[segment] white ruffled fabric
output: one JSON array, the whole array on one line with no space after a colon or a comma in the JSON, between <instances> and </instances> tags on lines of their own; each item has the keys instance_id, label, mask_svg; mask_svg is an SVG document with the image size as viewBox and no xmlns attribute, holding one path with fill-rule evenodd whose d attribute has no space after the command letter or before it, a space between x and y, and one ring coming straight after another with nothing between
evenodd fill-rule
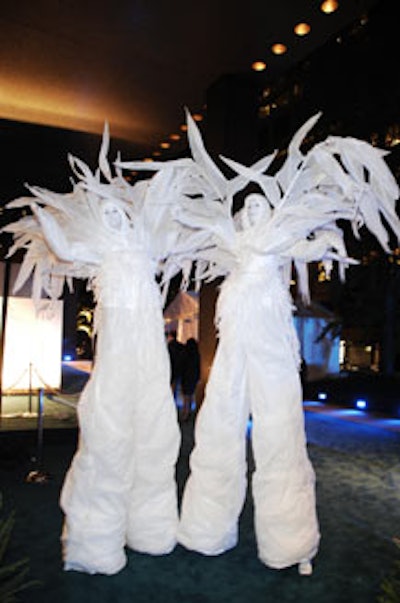
<instances>
[{"instance_id":1,"label":"white ruffled fabric","mask_svg":"<svg viewBox=\"0 0 400 603\"><path fill-rule=\"evenodd\" d=\"M315 557L320 537L315 504L315 475L307 454L301 388L298 370L298 345L292 319L292 304L286 288L282 282L278 261L274 258L257 256L255 261L245 263L230 275L222 285L218 303L219 342L202 404L195 427L195 446L190 459L190 474L184 490L177 540L187 548L208 555L217 555L235 546L238 539L238 521L245 499L247 484L246 433L249 415L253 420L252 443L256 469L252 481L255 510L255 529L260 560L271 568L283 568Z\"/></svg>"},{"instance_id":2,"label":"white ruffled fabric","mask_svg":"<svg viewBox=\"0 0 400 603\"><path fill-rule=\"evenodd\" d=\"M106 258L97 282L101 303L98 309L98 339L94 369L79 401L78 410L80 430L79 446L65 480L60 500L65 516L62 538L65 569L91 573L114 574L123 568L126 562L125 545L137 551L156 555L169 553L175 546L178 517L175 467L180 445L180 435L175 404L169 384L169 359L166 347L159 289L154 279L153 268L145 255L117 252Z\"/></svg>"}]
</instances>

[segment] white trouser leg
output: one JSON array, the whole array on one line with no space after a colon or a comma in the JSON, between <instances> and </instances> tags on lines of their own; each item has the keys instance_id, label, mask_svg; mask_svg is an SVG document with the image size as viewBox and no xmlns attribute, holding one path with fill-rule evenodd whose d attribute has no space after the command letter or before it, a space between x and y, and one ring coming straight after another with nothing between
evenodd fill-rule
<instances>
[{"instance_id":1,"label":"white trouser leg","mask_svg":"<svg viewBox=\"0 0 400 603\"><path fill-rule=\"evenodd\" d=\"M126 564L125 544L152 553L169 552L176 542L177 504L175 465L179 450L180 436L175 407L170 391L169 378L169 361L165 345L162 316L158 322L152 316L152 323L157 332L146 329L147 339L139 343L133 338L115 337L126 330L133 333L137 320L137 313L115 308L104 313L93 373L79 403L80 442L64 483L60 502L65 515L63 535L63 550L65 569L74 569L91 573L115 574Z\"/></svg>"},{"instance_id":2,"label":"white trouser leg","mask_svg":"<svg viewBox=\"0 0 400 603\"><path fill-rule=\"evenodd\" d=\"M251 385L251 407L253 420L252 441L256 469L254 473L252 482L255 512L255 528L259 557L267 565L274 568L281 568L312 559L316 553L319 541L319 532L316 514L315 489L315 475L307 454L300 382L296 367L289 362L285 365L258 365L256 361L252 366L250 379Z\"/></svg>"},{"instance_id":3,"label":"white trouser leg","mask_svg":"<svg viewBox=\"0 0 400 603\"><path fill-rule=\"evenodd\" d=\"M221 339L218 348L206 390L205 398L198 415L195 428L195 445L190 460L191 473L185 486L182 503L180 523L178 531L178 542L190 549L209 555L217 555L235 546L238 538L238 519L246 496L247 476L245 438L248 416L248 405L244 395L245 389L245 380L243 374L243 360L238 350L234 351Z\"/></svg>"}]
</instances>

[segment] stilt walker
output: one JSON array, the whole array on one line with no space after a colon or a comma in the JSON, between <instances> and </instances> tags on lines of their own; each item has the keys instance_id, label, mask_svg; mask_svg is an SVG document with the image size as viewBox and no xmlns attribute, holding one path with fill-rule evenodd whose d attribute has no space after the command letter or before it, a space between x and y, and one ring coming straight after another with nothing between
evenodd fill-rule
<instances>
[{"instance_id":1,"label":"stilt walker","mask_svg":"<svg viewBox=\"0 0 400 603\"><path fill-rule=\"evenodd\" d=\"M226 163L241 177L243 187L250 182L258 183L261 193L247 195L242 211L232 216L232 198L204 189L203 195L181 201L176 217L186 225L209 236L208 244L192 256L203 266L202 280L225 276L217 302L216 319L219 341L195 429L195 445L190 458L190 474L184 490L177 540L187 548L209 555L217 555L235 546L238 539L238 522L246 494L246 431L248 419L252 417L252 444L255 462L252 484L255 512L255 528L259 559L269 567L279 569L298 564L300 574L310 574L320 539L315 496L315 475L307 453L301 390L299 346L293 323L290 281L293 265L296 270L299 290L303 298L309 302L307 266L310 261L323 261L328 272L337 261L343 279L346 266L356 262L347 256L342 231L336 223L340 219L351 221L355 233L363 224L376 236L385 250L389 252L389 235L381 219L382 215L398 240L400 236L400 223L395 211L395 203L399 195L397 184L382 158L383 152L355 139L329 138L303 155L300 149L301 142L320 116L316 114L297 132L290 145L285 163L274 176L264 174L262 164L247 168L227 159ZM189 119L189 135L193 156L210 184L217 178L217 169L207 155L194 122Z\"/></svg>"}]
</instances>

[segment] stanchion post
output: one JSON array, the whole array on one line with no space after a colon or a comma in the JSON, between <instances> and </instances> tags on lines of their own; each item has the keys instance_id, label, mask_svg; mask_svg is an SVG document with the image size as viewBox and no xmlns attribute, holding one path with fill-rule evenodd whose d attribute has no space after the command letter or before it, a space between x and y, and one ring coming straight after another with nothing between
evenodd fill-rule
<instances>
[{"instance_id":1,"label":"stanchion post","mask_svg":"<svg viewBox=\"0 0 400 603\"><path fill-rule=\"evenodd\" d=\"M5 332L7 316L8 302L11 268L10 260L6 260L4 265L5 267L4 271L3 294L3 298L1 319L0 346L0 428L2 425L2 413L3 391L3 382L2 377L3 373L5 338Z\"/></svg>"},{"instance_id":2,"label":"stanchion post","mask_svg":"<svg viewBox=\"0 0 400 603\"><path fill-rule=\"evenodd\" d=\"M41 387L38 392L38 410L37 433L37 448L35 460L36 468L28 473L25 481L29 483L36 483L43 484L47 483L50 477L48 473L43 471L42 467L43 457L43 425L44 411L43 413L44 405L44 391Z\"/></svg>"},{"instance_id":3,"label":"stanchion post","mask_svg":"<svg viewBox=\"0 0 400 603\"><path fill-rule=\"evenodd\" d=\"M43 411L44 397L44 393L41 387L38 392L38 410L37 433L37 463L39 470L42 466L43 454L43 421L44 415Z\"/></svg>"}]
</instances>

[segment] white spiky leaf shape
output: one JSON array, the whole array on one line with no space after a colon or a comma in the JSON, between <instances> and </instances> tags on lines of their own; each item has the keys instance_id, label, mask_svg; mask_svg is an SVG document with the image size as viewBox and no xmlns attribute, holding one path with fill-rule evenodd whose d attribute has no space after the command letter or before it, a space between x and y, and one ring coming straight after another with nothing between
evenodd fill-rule
<instances>
[{"instance_id":1,"label":"white spiky leaf shape","mask_svg":"<svg viewBox=\"0 0 400 603\"><path fill-rule=\"evenodd\" d=\"M287 154L287 158L284 164L276 175L277 181L284 192L286 192L291 184L301 166L304 159L304 156L300 149L303 142L309 132L321 117L322 113L318 112L307 120L296 132L289 143Z\"/></svg>"},{"instance_id":2,"label":"white spiky leaf shape","mask_svg":"<svg viewBox=\"0 0 400 603\"><path fill-rule=\"evenodd\" d=\"M230 179L226 178L206 151L200 132L190 113L186 111L191 158L149 163L144 161L122 162L119 157L114 165L115 177L107 160L109 141L108 125L104 129L98 168L94 174L82 160L69 156L69 162L77 180L72 193L62 195L36 187L28 187L33 197L23 197L11 203L10 207L32 206L33 215L6 228L14 234L14 245L10 253L21 247L28 249L18 280L19 286L31 272L35 272L34 287L36 294L42 284L49 296L62 289L63 278L92 277L95 268L110 245L129 245L138 241L158 265L165 286L180 270L183 274L183 286L187 285L194 261L197 281L227 275L233 268L241 251L237 244L237 233L242 229L240 215L232 216L233 195L252 182L257 183L272 210L269 216L252 231L248 248L256 253L280 256L284 262L295 264L304 298L308 298L307 263L316 260L324 261L329 270L333 261L339 261L341 274L344 278L344 268L353 261L347 257L342 230L336 226L339 219L350 221L355 235L365 225L377 238L385 251L389 251L389 228L398 240L400 229L395 207L399 191L395 180L383 159L385 152L362 141L350 138L330 137L303 154L301 147L305 137L320 117L320 113L313 116L294 134L284 164L275 174L266 173L276 156L275 152L246 167L231 159L220 157L236 175ZM103 202L113 202L125 217L125 232L109 233L100 216ZM149 180L130 186L122 176L123 169L135 169L156 172Z\"/></svg>"},{"instance_id":3,"label":"white spiky leaf shape","mask_svg":"<svg viewBox=\"0 0 400 603\"><path fill-rule=\"evenodd\" d=\"M357 236L361 226L366 226L378 240L386 252L390 252L389 239L391 230L396 239L400 240L400 224L395 208L399 193L398 186L383 158L385 152L357 139L330 137L304 154L300 149L304 139L320 117L320 112L310 118L295 134L288 148L286 161L278 172L273 175L263 173L271 163L271 155L264 159L265 170L261 159L258 169L245 167L230 159L220 157L241 178L240 187L249 182L257 183L273 210L272 215L252 233L251 245L255 253L277 255L294 262L297 270L301 272L301 291L306 301L309 296L306 272L308 263L312 261L325 261L329 269L333 260L340 263L340 274L343 279L345 267L354 262L346 252L343 231L336 226L339 219L349 221ZM208 234L207 249L199 248L196 257L209 266L202 274L214 277L224 275L232 268L232 258L237 252L234 239L235 219L225 211L226 194L216 199L214 191L223 189L215 184L220 175L211 165L194 120L189 120L188 125L192 156L204 172L210 167L208 182L215 183L213 195L203 187L200 196L194 199L182 199L176 212L177 218L187 226Z\"/></svg>"},{"instance_id":4,"label":"white spiky leaf shape","mask_svg":"<svg viewBox=\"0 0 400 603\"><path fill-rule=\"evenodd\" d=\"M59 297L62 293L65 281L72 287L72 277L94 279L105 254L114 249L132 249L132 254L138 244L145 249L150 259L161 264L165 258L175 247L183 227L178 224L170 212L171 195L175 195L176 167L169 166L149 181L141 181L132 186L123 178L118 166L114 177L107 159L109 140L108 128L105 128L99 159L99 166L94 174L82 160L69 155L69 162L76 180L72 192L64 194L33 186L27 187L31 195L18 198L8 204L9 208L29 207L33 214L6 226L3 230L13 234L13 244L9 251L10 256L21 248L26 250L15 288L20 289L29 277L34 276L32 293L35 300L39 299L42 291L51 298ZM117 230L111 229L104 219L103 209L108 202L119 210L121 218L121 227ZM176 266L175 273L182 267Z\"/></svg>"},{"instance_id":5,"label":"white spiky leaf shape","mask_svg":"<svg viewBox=\"0 0 400 603\"><path fill-rule=\"evenodd\" d=\"M224 246L231 246L234 228L231 218L232 199L234 194L248 184L248 178L239 175L229 180L222 173L205 149L200 133L190 113L186 109L186 116L188 128L188 138L193 158L181 159L162 162L118 161L117 166L123 169L159 172L152 179L149 187L154 207L162 203L175 219L175 227L169 225L170 230L175 232L175 251L165 255L165 261L162 267L163 275L163 282L167 282L174 275L181 270L186 274L192 270L187 267L196 261L196 274L205 278L205 274L209 274L208 268L213 264L213 254L226 255L223 250ZM254 171L263 172L271 163L273 156L262 159L253 166ZM152 218L165 230L168 223L162 218ZM161 182L166 182L162 190ZM183 288L187 281L183 278Z\"/></svg>"}]
</instances>

